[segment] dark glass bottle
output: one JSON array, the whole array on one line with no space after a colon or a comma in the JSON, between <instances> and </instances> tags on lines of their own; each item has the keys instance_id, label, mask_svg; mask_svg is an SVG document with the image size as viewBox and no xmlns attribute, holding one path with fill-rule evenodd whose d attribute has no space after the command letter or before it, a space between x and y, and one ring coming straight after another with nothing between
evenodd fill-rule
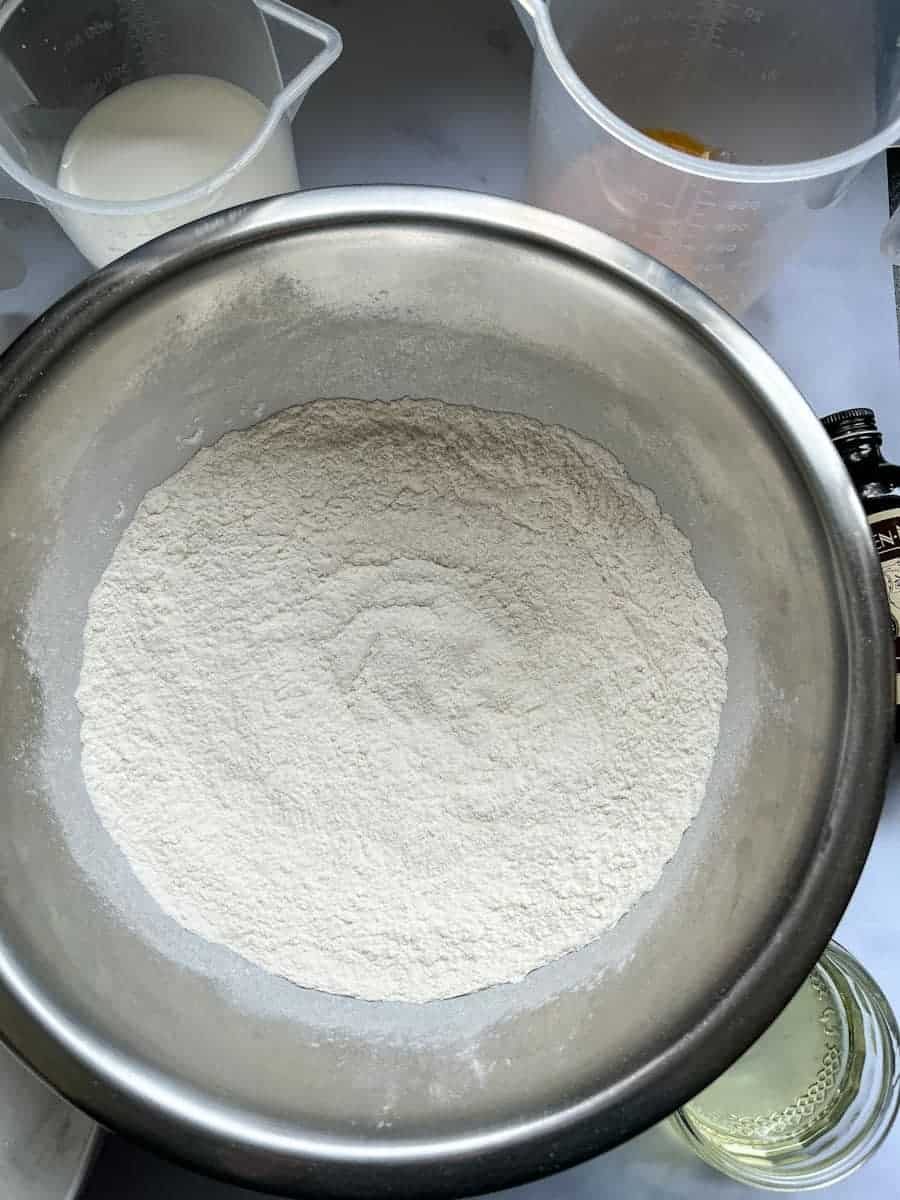
<instances>
[{"instance_id":1,"label":"dark glass bottle","mask_svg":"<svg viewBox=\"0 0 900 1200\"><path fill-rule=\"evenodd\" d=\"M868 408L855 408L830 414L822 419L822 423L832 439L850 474L867 515L882 568L888 595L895 650L897 675L895 736L900 742L900 466L887 462L881 452L882 436L878 429L875 413Z\"/></svg>"}]
</instances>

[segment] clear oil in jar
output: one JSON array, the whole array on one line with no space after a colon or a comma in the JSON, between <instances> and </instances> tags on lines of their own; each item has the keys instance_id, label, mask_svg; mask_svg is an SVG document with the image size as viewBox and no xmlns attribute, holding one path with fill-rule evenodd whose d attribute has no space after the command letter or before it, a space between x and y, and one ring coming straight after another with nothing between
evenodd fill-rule
<instances>
[{"instance_id":1,"label":"clear oil in jar","mask_svg":"<svg viewBox=\"0 0 900 1200\"><path fill-rule=\"evenodd\" d=\"M860 1038L862 1016L853 996L818 966L770 1029L723 1075L687 1105L685 1111L698 1132L730 1154L773 1159L814 1142L825 1131L837 1123L855 1096L860 1082L854 1066L854 1040Z\"/></svg>"}]
</instances>

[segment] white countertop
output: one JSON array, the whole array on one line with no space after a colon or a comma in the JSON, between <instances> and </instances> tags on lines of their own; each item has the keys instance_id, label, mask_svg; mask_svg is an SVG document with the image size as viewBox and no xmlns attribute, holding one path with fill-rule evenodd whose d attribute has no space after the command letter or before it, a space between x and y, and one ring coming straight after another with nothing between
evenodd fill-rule
<instances>
[{"instance_id":1,"label":"white countertop","mask_svg":"<svg viewBox=\"0 0 900 1200\"><path fill-rule=\"evenodd\" d=\"M450 185L520 197L524 178L530 49L506 0L315 0L304 7L341 28L346 48L337 66L309 95L295 123L302 181L306 187L378 181ZM884 161L872 163L841 207L823 215L816 232L770 294L745 321L789 373L818 413L861 404L874 407L879 414L888 455L900 462L900 363L892 271L878 253L878 236L889 209ZM753 1191L712 1172L661 1127L602 1157L558 1176L506 1193L517 1200L596 1200L606 1196L620 1200L710 1200L754 1195ZM859 886L836 935L878 979L896 1009L900 1008L900 761L897 757L879 833ZM9 228L27 263L27 276L17 288L0 292L0 342L4 343L83 274L86 267L43 209L0 202L0 224ZM83 1200L236 1200L254 1195L180 1170L116 1138L108 1139ZM871 1164L830 1191L835 1200L894 1200L900 1184L900 1132L897 1128Z\"/></svg>"}]
</instances>

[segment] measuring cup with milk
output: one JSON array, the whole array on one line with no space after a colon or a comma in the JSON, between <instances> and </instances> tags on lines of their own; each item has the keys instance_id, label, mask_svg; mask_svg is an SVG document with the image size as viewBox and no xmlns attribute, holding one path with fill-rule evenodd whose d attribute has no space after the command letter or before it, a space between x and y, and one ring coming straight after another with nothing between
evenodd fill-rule
<instances>
[{"instance_id":1,"label":"measuring cup with milk","mask_svg":"<svg viewBox=\"0 0 900 1200\"><path fill-rule=\"evenodd\" d=\"M14 195L44 203L88 260L98 267L171 228L237 204L299 188L291 123L308 88L339 57L342 42L336 30L278 0L100 0L12 0L0 12L0 165L16 186Z\"/></svg>"},{"instance_id":2,"label":"measuring cup with milk","mask_svg":"<svg viewBox=\"0 0 900 1200\"><path fill-rule=\"evenodd\" d=\"M836 202L868 160L900 137L900 5L878 0L750 0L513 0L535 45L531 101L529 198L538 205L581 219L641 248L683 274L733 312L741 313L764 291L775 272L812 225L815 212ZM883 241L889 253L900 243L900 226L893 225Z\"/></svg>"}]
</instances>

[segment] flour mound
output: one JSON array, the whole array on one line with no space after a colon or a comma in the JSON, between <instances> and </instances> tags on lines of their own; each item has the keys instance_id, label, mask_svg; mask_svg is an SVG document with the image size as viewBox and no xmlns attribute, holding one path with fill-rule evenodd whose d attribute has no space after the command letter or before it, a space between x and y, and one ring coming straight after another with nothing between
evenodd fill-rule
<instances>
[{"instance_id":1,"label":"flour mound","mask_svg":"<svg viewBox=\"0 0 900 1200\"><path fill-rule=\"evenodd\" d=\"M299 985L375 1000L430 1001L513 980L603 934L655 885L702 802L717 743L727 664L723 615L696 575L687 541L609 452L571 432L526 418L427 401L367 402L329 399L284 411L244 433L229 434L145 497L91 598L79 689L83 776L99 817L154 900L184 927Z\"/></svg>"}]
</instances>

